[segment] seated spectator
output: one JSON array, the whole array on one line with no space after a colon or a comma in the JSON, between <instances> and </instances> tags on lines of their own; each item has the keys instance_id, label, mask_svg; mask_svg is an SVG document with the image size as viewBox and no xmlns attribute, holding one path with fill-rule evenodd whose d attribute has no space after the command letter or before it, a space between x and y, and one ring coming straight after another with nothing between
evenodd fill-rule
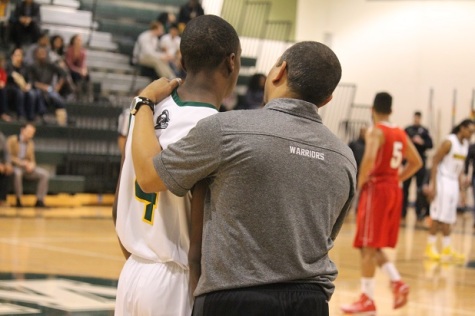
<instances>
[{"instance_id":1,"label":"seated spectator","mask_svg":"<svg viewBox=\"0 0 475 316\"><path fill-rule=\"evenodd\" d=\"M32 0L23 0L16 6L15 10L10 19L10 38L14 43L16 47L20 47L25 44L35 43L40 36L40 23L41 19L40 12L40 5Z\"/></svg>"},{"instance_id":2,"label":"seated spectator","mask_svg":"<svg viewBox=\"0 0 475 316\"><path fill-rule=\"evenodd\" d=\"M64 47L64 40L62 36L58 35L54 35L50 37L50 47L49 58L51 62L56 63L60 60L64 60L65 56Z\"/></svg>"},{"instance_id":3,"label":"seated spectator","mask_svg":"<svg viewBox=\"0 0 475 316\"><path fill-rule=\"evenodd\" d=\"M48 190L48 183L49 175L48 171L36 165L34 143L33 139L36 129L34 125L30 123L27 123L21 127L20 134L10 136L7 140L8 150L11 156L11 160L13 164L14 182L14 189L16 197L16 207L23 207L21 200L23 193L22 179L38 180L36 196L37 199L35 207L45 207L44 200Z\"/></svg>"},{"instance_id":4,"label":"seated spectator","mask_svg":"<svg viewBox=\"0 0 475 316\"><path fill-rule=\"evenodd\" d=\"M38 47L42 47L46 49L47 53L47 60L50 61L50 55L51 50L50 45L50 41L49 36L47 31L43 31L45 32L42 32L36 43L32 44L25 52L24 60L25 64L29 66L33 64L35 60L35 54L37 50Z\"/></svg>"},{"instance_id":5,"label":"seated spectator","mask_svg":"<svg viewBox=\"0 0 475 316\"><path fill-rule=\"evenodd\" d=\"M187 23L192 19L198 16L204 15L204 11L201 5L198 0L189 0L187 3L181 6L179 11L178 18L178 22L181 33L182 32Z\"/></svg>"},{"instance_id":6,"label":"seated spectator","mask_svg":"<svg viewBox=\"0 0 475 316\"><path fill-rule=\"evenodd\" d=\"M35 113L36 95L29 81L29 76L28 69L23 62L23 50L20 48L15 48L12 52L9 62L6 67L7 75L7 83L6 88L8 104L12 107L13 104L15 113L16 111L18 121L26 121L24 120L32 121L35 119L36 111Z\"/></svg>"},{"instance_id":7,"label":"seated spectator","mask_svg":"<svg viewBox=\"0 0 475 316\"><path fill-rule=\"evenodd\" d=\"M181 65L181 61L180 46L181 38L179 34L178 25L176 24L171 24L169 29L169 33L163 35L160 39L160 48L162 52L168 55L169 64L171 68L177 77L184 77L185 75L184 71Z\"/></svg>"},{"instance_id":8,"label":"seated spectator","mask_svg":"<svg viewBox=\"0 0 475 316\"><path fill-rule=\"evenodd\" d=\"M34 64L29 69L29 75L37 96L37 112L41 117L46 113L47 105L50 104L54 107L56 118L58 125L65 126L67 123L67 116L65 108L65 102L59 93L65 81L65 72L57 65L48 61L46 48L38 47L36 54L36 59Z\"/></svg>"},{"instance_id":9,"label":"seated spectator","mask_svg":"<svg viewBox=\"0 0 475 316\"><path fill-rule=\"evenodd\" d=\"M159 77L174 78L175 76L173 71L169 65L170 58L167 54L160 51L159 48L159 41L158 37L163 34L163 25L158 22L151 22L150 29L140 34L134 47L132 60L134 64L136 64L154 68L155 72Z\"/></svg>"},{"instance_id":10,"label":"seated spectator","mask_svg":"<svg viewBox=\"0 0 475 316\"><path fill-rule=\"evenodd\" d=\"M54 63L58 65L60 68L64 70L65 74L65 81L59 93L63 98L69 98L74 95L77 89L72 79L68 66L66 65L64 47L64 40L62 36L58 35L55 35L50 38L50 46L51 48L49 52L49 60Z\"/></svg>"},{"instance_id":11,"label":"seated spectator","mask_svg":"<svg viewBox=\"0 0 475 316\"><path fill-rule=\"evenodd\" d=\"M176 24L176 18L175 14L167 12L163 12L157 17L157 21L161 23L163 25L164 29L164 33L169 33L170 26L173 24Z\"/></svg>"},{"instance_id":12,"label":"seated spectator","mask_svg":"<svg viewBox=\"0 0 475 316\"><path fill-rule=\"evenodd\" d=\"M8 114L7 96L6 91L7 73L5 70L5 57L2 55L0 55L0 119L4 121L9 122L11 121L11 118Z\"/></svg>"},{"instance_id":13,"label":"seated spectator","mask_svg":"<svg viewBox=\"0 0 475 316\"><path fill-rule=\"evenodd\" d=\"M0 132L0 207L8 206L6 199L10 181L10 175L12 174L13 170L6 140L4 135Z\"/></svg>"},{"instance_id":14,"label":"seated spectator","mask_svg":"<svg viewBox=\"0 0 475 316\"><path fill-rule=\"evenodd\" d=\"M266 75L258 73L252 76L249 81L246 93L242 102L243 103L239 105L238 109L257 109L262 107L263 105L264 88L266 80Z\"/></svg>"},{"instance_id":15,"label":"seated spectator","mask_svg":"<svg viewBox=\"0 0 475 316\"><path fill-rule=\"evenodd\" d=\"M82 40L81 36L77 34L73 36L70 40L69 46L66 52L65 60L66 64L69 69L73 82L76 87L76 100L90 100L92 95L90 83L90 79L86 62L86 51L82 45Z\"/></svg>"}]
</instances>

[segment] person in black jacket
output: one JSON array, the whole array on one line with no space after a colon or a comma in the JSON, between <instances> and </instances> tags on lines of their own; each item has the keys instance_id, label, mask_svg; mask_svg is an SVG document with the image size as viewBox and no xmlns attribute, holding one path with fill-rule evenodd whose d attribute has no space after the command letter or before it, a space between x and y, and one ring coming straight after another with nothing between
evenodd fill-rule
<instances>
[{"instance_id":1,"label":"person in black jacket","mask_svg":"<svg viewBox=\"0 0 475 316\"><path fill-rule=\"evenodd\" d=\"M422 190L426 173L426 151L433 147L432 139L427 128L423 127L421 124L422 115L420 111L415 111L413 119L413 124L405 128L405 131L414 144L423 162L423 166L415 175L404 182L403 187L403 196L402 219L404 219L407 213L409 189L413 178L416 178L418 201L419 199L419 195L423 194ZM425 208L422 208L420 204L416 202L416 206L415 204L417 219L420 223L428 213Z\"/></svg>"},{"instance_id":2,"label":"person in black jacket","mask_svg":"<svg viewBox=\"0 0 475 316\"><path fill-rule=\"evenodd\" d=\"M11 29L10 38L14 43L16 47L20 47L26 43L33 43L37 41L40 35L41 30L40 27L41 16L40 15L40 4L36 3L32 0L22 0L16 7L14 12L11 16L10 20L11 24Z\"/></svg>"},{"instance_id":3,"label":"person in black jacket","mask_svg":"<svg viewBox=\"0 0 475 316\"><path fill-rule=\"evenodd\" d=\"M352 151L354 155L357 165L358 169L359 169L363 156L365 149L365 137L367 129L367 125L363 125L360 129L359 135L358 138L350 142L348 145Z\"/></svg>"},{"instance_id":4,"label":"person in black jacket","mask_svg":"<svg viewBox=\"0 0 475 316\"><path fill-rule=\"evenodd\" d=\"M190 0L190 1L182 6L181 7L178 16L178 24L180 24L180 28L181 32L183 30L185 25L192 19L198 16L204 15L204 10L198 0Z\"/></svg>"}]
</instances>

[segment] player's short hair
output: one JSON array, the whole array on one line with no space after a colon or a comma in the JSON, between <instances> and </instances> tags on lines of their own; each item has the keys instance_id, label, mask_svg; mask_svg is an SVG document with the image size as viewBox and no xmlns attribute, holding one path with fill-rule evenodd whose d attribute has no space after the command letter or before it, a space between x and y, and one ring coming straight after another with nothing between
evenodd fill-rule
<instances>
[{"instance_id":1,"label":"player's short hair","mask_svg":"<svg viewBox=\"0 0 475 316\"><path fill-rule=\"evenodd\" d=\"M311 41L304 41L295 44L286 50L281 57L277 65L278 67L285 61L287 65L288 86L291 92L295 93L303 100L319 106L331 95L340 81L342 72L340 63L334 52L328 47L322 43Z\"/></svg>"},{"instance_id":2,"label":"player's short hair","mask_svg":"<svg viewBox=\"0 0 475 316\"><path fill-rule=\"evenodd\" d=\"M422 117L422 113L420 111L416 111L415 113L414 111L414 115L420 117Z\"/></svg>"},{"instance_id":3,"label":"player's short hair","mask_svg":"<svg viewBox=\"0 0 475 316\"><path fill-rule=\"evenodd\" d=\"M392 97L389 93L385 92L380 92L376 94L376 95L373 102L373 108L376 113L383 114L391 114L392 110Z\"/></svg>"},{"instance_id":4,"label":"player's short hair","mask_svg":"<svg viewBox=\"0 0 475 316\"><path fill-rule=\"evenodd\" d=\"M215 70L229 55L233 53L237 55L240 48L240 41L237 33L231 25L223 19L214 15L203 15L192 19L187 24L181 37L180 50L186 71L195 73L204 70Z\"/></svg>"}]
</instances>

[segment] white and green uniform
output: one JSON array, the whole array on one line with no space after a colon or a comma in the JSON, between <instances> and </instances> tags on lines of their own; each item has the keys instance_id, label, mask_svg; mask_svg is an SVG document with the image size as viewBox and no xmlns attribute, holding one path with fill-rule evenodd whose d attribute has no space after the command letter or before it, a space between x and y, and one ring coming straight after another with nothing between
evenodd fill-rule
<instances>
[{"instance_id":1,"label":"white and green uniform","mask_svg":"<svg viewBox=\"0 0 475 316\"><path fill-rule=\"evenodd\" d=\"M116 229L119 239L126 249L132 254L125 264L120 276L117 294L115 315L190 315L192 303L188 283L188 261L190 218L190 195L179 197L168 191L157 194L144 193L137 184L133 164L131 150L131 140L135 118L131 117L129 137L126 143L125 158L122 168L118 198ZM164 149L188 134L198 121L217 112L216 108L209 104L194 102L181 102L175 90L171 96L155 106L154 122L156 136ZM142 142L141 146L149 145Z\"/></svg>"},{"instance_id":2,"label":"white and green uniform","mask_svg":"<svg viewBox=\"0 0 475 316\"><path fill-rule=\"evenodd\" d=\"M430 217L434 220L449 224L455 223L456 219L456 212L459 196L459 177L463 170L466 157L468 153L469 142L464 139L461 143L455 134L451 134L445 139L451 141L451 150L447 153L438 166L437 172L436 191L436 197L432 202L430 208Z\"/></svg>"}]
</instances>

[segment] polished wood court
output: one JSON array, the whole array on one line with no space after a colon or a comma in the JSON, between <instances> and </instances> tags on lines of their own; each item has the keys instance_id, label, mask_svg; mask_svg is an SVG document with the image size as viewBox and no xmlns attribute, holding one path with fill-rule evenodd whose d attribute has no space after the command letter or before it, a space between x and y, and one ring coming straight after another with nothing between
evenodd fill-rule
<instances>
[{"instance_id":1,"label":"polished wood court","mask_svg":"<svg viewBox=\"0 0 475 316\"><path fill-rule=\"evenodd\" d=\"M0 207L0 272L29 273L39 273L54 276L63 275L117 280L124 261L118 245L111 217L111 209L110 205L88 206L81 206L71 198L65 200L72 205L60 206L64 201L49 209ZM392 298L387 277L378 271L376 278L376 302L379 315L456 316L475 315L475 251L472 246L474 240L472 215L468 213L459 216L453 235L453 245L467 256L466 263L458 265L424 261L423 254L426 241L426 230L414 227L414 219L411 212L408 218L406 227L401 227L398 249L387 251L395 262L405 280L411 287L410 300L407 306L399 310L391 310ZM337 289L330 303L331 315L340 315L339 306L352 301L360 295L359 253L351 246L355 229L354 216L350 214L331 253L331 257L339 268L340 273L336 282ZM111 197L101 197L98 202L109 204ZM49 205L55 203L51 198Z\"/></svg>"}]
</instances>

